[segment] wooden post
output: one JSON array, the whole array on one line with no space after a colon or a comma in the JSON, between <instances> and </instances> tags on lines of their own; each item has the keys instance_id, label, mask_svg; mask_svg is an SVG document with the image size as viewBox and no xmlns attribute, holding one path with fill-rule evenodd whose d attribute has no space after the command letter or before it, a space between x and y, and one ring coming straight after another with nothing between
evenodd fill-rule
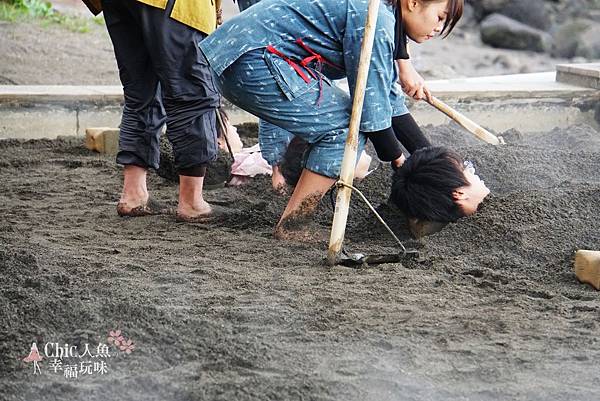
<instances>
[{"instance_id":1,"label":"wooden post","mask_svg":"<svg viewBox=\"0 0 600 401\"><path fill-rule=\"evenodd\" d=\"M346 142L339 182L352 186L357 155L358 136L370 63L380 2L380 0L369 0L368 9L358 68L348 135ZM328 264L332 266L337 263L342 248L352 190L345 186L340 186L338 190L327 258Z\"/></svg>"},{"instance_id":2,"label":"wooden post","mask_svg":"<svg viewBox=\"0 0 600 401\"><path fill-rule=\"evenodd\" d=\"M502 143L499 138L494 135L476 123L457 111L435 97L433 95L430 104L445 114L471 133L480 139L490 144L497 145Z\"/></svg>"},{"instance_id":3,"label":"wooden post","mask_svg":"<svg viewBox=\"0 0 600 401\"><path fill-rule=\"evenodd\" d=\"M91 128L86 128L85 146L89 149L104 154L117 155L119 148L119 128L99 127L95 127Z\"/></svg>"},{"instance_id":4,"label":"wooden post","mask_svg":"<svg viewBox=\"0 0 600 401\"><path fill-rule=\"evenodd\" d=\"M596 290L600 290L600 251L586 250L577 250L576 252L574 265L577 278L582 282L592 285Z\"/></svg>"}]
</instances>

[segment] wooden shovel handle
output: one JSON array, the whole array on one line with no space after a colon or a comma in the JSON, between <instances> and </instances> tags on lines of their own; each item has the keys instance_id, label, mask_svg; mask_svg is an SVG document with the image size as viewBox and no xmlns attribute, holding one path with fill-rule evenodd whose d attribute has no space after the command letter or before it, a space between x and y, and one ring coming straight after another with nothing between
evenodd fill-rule
<instances>
[{"instance_id":1,"label":"wooden shovel handle","mask_svg":"<svg viewBox=\"0 0 600 401\"><path fill-rule=\"evenodd\" d=\"M498 145L502 143L499 138L479 125L432 95L431 100L427 102L441 111L468 131L480 139L486 142L494 145Z\"/></svg>"},{"instance_id":2,"label":"wooden shovel handle","mask_svg":"<svg viewBox=\"0 0 600 401\"><path fill-rule=\"evenodd\" d=\"M347 186L352 184L357 156L358 140L360 124L373 45L376 29L380 0L369 0L368 9L361 49L353 99L352 110L342 163L340 175L340 181L346 185L342 185L338 190L329 244L327 260L330 266L337 264L341 253L346 226L352 189Z\"/></svg>"}]
</instances>

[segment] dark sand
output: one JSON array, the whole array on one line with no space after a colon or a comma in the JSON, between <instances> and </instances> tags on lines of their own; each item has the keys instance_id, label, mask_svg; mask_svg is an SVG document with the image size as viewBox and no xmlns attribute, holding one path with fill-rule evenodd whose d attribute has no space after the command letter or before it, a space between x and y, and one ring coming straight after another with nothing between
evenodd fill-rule
<instances>
[{"instance_id":1,"label":"dark sand","mask_svg":"<svg viewBox=\"0 0 600 401\"><path fill-rule=\"evenodd\" d=\"M323 266L327 244L282 243L273 240L270 234L286 200L271 194L269 177L256 178L248 187L219 189L207 193L208 198L235 209L237 218L206 226L176 223L171 215L122 220L114 212L120 188L120 170L111 159L87 152L77 139L0 142L0 353L0 400L600 400L599 292L577 282L572 267L573 252L578 248L600 249L600 134L587 126L522 137L516 132L503 133L509 144L500 148L478 143L451 126L427 129L436 143L454 144L459 152L471 159L493 192L482 211L420 242L406 241L421 250L421 259L363 269ZM108 374L71 379L47 371L48 359L41 362L45 374L36 376L22 361L33 341L76 344L105 342L109 329L120 328L137 344L133 354L111 359ZM394 243L354 196L347 234L346 246L354 252L394 252ZM385 166L359 185L377 206L387 199L390 172ZM148 184L156 198L174 205L177 187L153 174ZM381 212L401 238L408 239L403 220L391 207L382 205ZM332 220L328 197L323 203L317 221L326 232Z\"/></svg>"}]
</instances>

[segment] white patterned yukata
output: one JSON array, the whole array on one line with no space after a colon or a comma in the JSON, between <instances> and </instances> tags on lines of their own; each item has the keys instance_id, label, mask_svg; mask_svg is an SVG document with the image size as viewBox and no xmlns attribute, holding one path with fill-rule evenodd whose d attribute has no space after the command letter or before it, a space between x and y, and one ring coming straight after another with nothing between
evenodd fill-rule
<instances>
[{"instance_id":1,"label":"white patterned yukata","mask_svg":"<svg viewBox=\"0 0 600 401\"><path fill-rule=\"evenodd\" d=\"M306 140L311 146L304 163L306 168L316 173L333 178L339 176L350 117L352 101L348 94L331 83L331 79L347 78L351 95L354 91L368 4L366 0L262 0L226 23L199 44L216 76L223 95L233 103L245 110ZM394 60L395 15L392 7L383 2L380 6L360 128L361 132L372 132L390 128L392 117L407 114L404 97L395 84L397 77ZM359 153L365 142L365 135L359 136Z\"/></svg>"}]
</instances>

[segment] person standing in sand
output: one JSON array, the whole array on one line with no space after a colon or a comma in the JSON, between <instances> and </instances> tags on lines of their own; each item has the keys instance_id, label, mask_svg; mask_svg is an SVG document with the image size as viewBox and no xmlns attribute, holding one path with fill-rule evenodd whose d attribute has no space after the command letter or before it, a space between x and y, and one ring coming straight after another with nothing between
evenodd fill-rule
<instances>
[{"instance_id":1,"label":"person standing in sand","mask_svg":"<svg viewBox=\"0 0 600 401\"><path fill-rule=\"evenodd\" d=\"M165 209L149 195L146 183L147 169L159 167L159 138L163 125L167 125L167 136L173 147L175 162L179 175L179 199L176 219L183 221L201 221L215 214L215 208L203 199L203 182L207 164L217 158L216 110L219 105L220 97L207 62L197 45L217 26L218 4L213 0L101 0L107 28L112 41L125 97L120 133L117 163L124 165L124 184L117 210L119 215L132 217L164 213Z\"/></svg>"},{"instance_id":2,"label":"person standing in sand","mask_svg":"<svg viewBox=\"0 0 600 401\"><path fill-rule=\"evenodd\" d=\"M223 95L233 103L249 112L306 140L312 147L306 158L300 179L275 229L275 237L283 239L304 237L303 226L309 221L323 195L335 182L340 172L351 111L351 97L331 83L331 79L348 78L350 93L354 92L368 2L363 0L322 1L308 0L264 0L230 20L199 45L214 72ZM369 137L380 159L398 167L403 163L401 141L409 152L428 146L428 142L410 115L404 103L404 96L395 86L398 76L395 60L408 59L406 48L407 36L419 44L438 35L450 33L462 15L463 0L384 0L380 6L360 128L359 143L360 151ZM418 82L418 75L406 78L405 90L413 97L420 98L428 95L426 88Z\"/></svg>"}]
</instances>

